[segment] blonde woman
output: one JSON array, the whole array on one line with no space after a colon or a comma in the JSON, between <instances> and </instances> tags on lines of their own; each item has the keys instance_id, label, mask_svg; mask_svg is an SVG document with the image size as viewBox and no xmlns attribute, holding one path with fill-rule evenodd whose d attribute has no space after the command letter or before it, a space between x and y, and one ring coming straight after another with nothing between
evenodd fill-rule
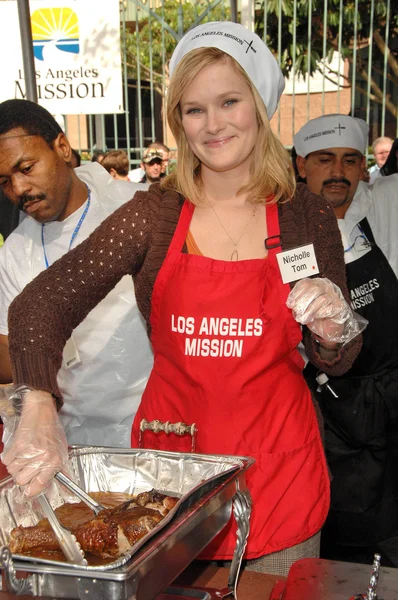
<instances>
[{"instance_id":1,"label":"blonde woman","mask_svg":"<svg viewBox=\"0 0 398 600\"><path fill-rule=\"evenodd\" d=\"M155 356L154 367L133 426L132 446L191 452L193 437L146 431L139 439L140 420L196 424L195 447L196 452L249 455L257 460L247 477L254 504L246 556L253 569L285 573L296 558L318 554L319 533L329 508L329 481L315 409L302 374L303 362L296 348L304 336L308 357L324 371L337 375L349 369L361 346L356 319L345 301L343 248L332 208L302 185L295 187L286 152L268 125L283 89L283 77L274 59L259 37L234 23L207 23L186 34L177 47L171 62L171 78L168 96L168 120L178 145L177 171L115 212L87 240L29 285L10 310L10 350L17 384L24 384L22 420L7 446L3 461L31 496L41 490L63 459L62 437L53 406L63 404L56 382L62 348L73 328L126 272L134 277L137 303L146 321ZM235 545L235 529L232 522L205 551L204 558L230 559ZM42 434L48 419L50 433ZM290 286L285 272L293 273Z\"/></svg>"}]
</instances>

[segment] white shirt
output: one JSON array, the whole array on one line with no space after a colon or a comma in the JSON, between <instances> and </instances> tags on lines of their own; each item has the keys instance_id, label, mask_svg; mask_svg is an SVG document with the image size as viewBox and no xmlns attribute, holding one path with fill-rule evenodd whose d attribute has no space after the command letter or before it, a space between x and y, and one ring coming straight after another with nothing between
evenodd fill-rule
<instances>
[{"instance_id":1,"label":"white shirt","mask_svg":"<svg viewBox=\"0 0 398 600\"><path fill-rule=\"evenodd\" d=\"M362 219L366 217L373 234L375 241L386 257L390 265L398 278L398 174L378 178L372 186L360 181L352 202L343 219L338 219L338 224L341 232L344 250L355 244L353 249L345 253L345 262L349 263L357 259L369 250L360 247L361 240L356 239L362 234L357 225Z\"/></svg>"},{"instance_id":2,"label":"white shirt","mask_svg":"<svg viewBox=\"0 0 398 600\"><path fill-rule=\"evenodd\" d=\"M380 169L381 168L377 166L379 165L375 165L369 169L369 185L373 185L373 184L377 178L381 177Z\"/></svg>"},{"instance_id":3,"label":"white shirt","mask_svg":"<svg viewBox=\"0 0 398 600\"><path fill-rule=\"evenodd\" d=\"M131 182L138 183L141 181L145 174L145 171L139 167L130 171L129 170L128 177Z\"/></svg>"},{"instance_id":4,"label":"white shirt","mask_svg":"<svg viewBox=\"0 0 398 600\"><path fill-rule=\"evenodd\" d=\"M120 447L130 447L131 426L153 363L152 353L146 331L146 326L137 308L132 279L126 276L117 285L74 331L73 337L81 362L68 369L64 360L58 375L58 383L64 398L64 404L60 416L66 432L69 444L87 444ZM8 238L0 251L0 333L8 336L7 315L10 303L34 277L46 268L41 237L42 226L30 217L26 217ZM91 188L91 203L72 247L80 243L110 214L124 202L132 197L137 189L146 188L113 179L98 163L91 163L76 170L77 175ZM86 206L87 202L64 221L45 224L43 233L47 258L50 265L68 251L72 234Z\"/></svg>"}]
</instances>

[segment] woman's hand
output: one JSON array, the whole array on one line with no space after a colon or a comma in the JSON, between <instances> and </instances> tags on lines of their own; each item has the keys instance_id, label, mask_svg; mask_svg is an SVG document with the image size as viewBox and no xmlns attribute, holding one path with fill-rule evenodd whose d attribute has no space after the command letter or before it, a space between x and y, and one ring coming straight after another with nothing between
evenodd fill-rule
<instances>
[{"instance_id":1,"label":"woman's hand","mask_svg":"<svg viewBox=\"0 0 398 600\"><path fill-rule=\"evenodd\" d=\"M2 456L2 460L18 485L25 486L24 493L28 497L37 495L45 489L56 472L62 469L68 461L68 448L65 433L58 416L53 397L47 392L31 390L23 394L22 404L20 414L15 413L2 416L4 423L4 431L3 435L4 449Z\"/></svg>"},{"instance_id":2,"label":"woman's hand","mask_svg":"<svg viewBox=\"0 0 398 600\"><path fill-rule=\"evenodd\" d=\"M306 278L297 282L287 298L287 307L291 309L295 320L301 324L306 325L325 348L331 349L336 348L336 344L345 344L366 328L368 321L353 311L344 298L339 288L327 278Z\"/></svg>"}]
</instances>

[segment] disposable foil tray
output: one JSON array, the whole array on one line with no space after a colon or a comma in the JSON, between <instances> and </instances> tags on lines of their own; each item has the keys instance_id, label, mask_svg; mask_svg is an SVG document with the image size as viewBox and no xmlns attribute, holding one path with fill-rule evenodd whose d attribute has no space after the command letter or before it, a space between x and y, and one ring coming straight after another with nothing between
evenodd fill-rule
<instances>
[{"instance_id":1,"label":"disposable foil tray","mask_svg":"<svg viewBox=\"0 0 398 600\"><path fill-rule=\"evenodd\" d=\"M76 481L87 492L104 491L122 492L135 495L153 488L163 493L179 497L177 504L159 524L132 548L130 552L107 565L93 566L81 566L68 563L11 554L7 546L11 529L18 525L27 526L36 524L42 517L38 504L20 503L20 490L9 477L0 484L0 521L1 561L6 577L8 589L13 592L62 598L122 600L152 600L188 565L228 522L233 508L237 523L237 545L230 576L233 587L248 535L251 504L245 481L245 471L254 461L249 458L243 457L90 447L80 447L70 450L70 465ZM60 485L52 490L50 501L54 508L65 502L65 492ZM29 576L24 578L16 577L17 571L30 572Z\"/></svg>"}]
</instances>

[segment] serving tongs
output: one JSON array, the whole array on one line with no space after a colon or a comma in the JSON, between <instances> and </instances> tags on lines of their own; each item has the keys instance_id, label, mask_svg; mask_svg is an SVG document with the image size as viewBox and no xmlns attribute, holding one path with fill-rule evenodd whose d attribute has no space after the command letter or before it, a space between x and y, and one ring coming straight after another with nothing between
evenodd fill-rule
<instances>
[{"instance_id":1,"label":"serving tongs","mask_svg":"<svg viewBox=\"0 0 398 600\"><path fill-rule=\"evenodd\" d=\"M96 501L91 497L79 486L75 482L62 472L55 473L55 478L87 505L94 513L96 515L103 510L105 510L104 506Z\"/></svg>"},{"instance_id":2,"label":"serving tongs","mask_svg":"<svg viewBox=\"0 0 398 600\"><path fill-rule=\"evenodd\" d=\"M68 561L72 563L85 566L88 564L80 545L75 536L67 529L61 525L45 494L41 494L38 498L39 503L44 514L48 520L58 541L60 547ZM62 472L55 473L55 478L87 505L96 515L106 508L103 505L97 502L92 498L79 486L75 482Z\"/></svg>"},{"instance_id":3,"label":"serving tongs","mask_svg":"<svg viewBox=\"0 0 398 600\"><path fill-rule=\"evenodd\" d=\"M58 541L60 548L64 554L68 562L83 566L87 566L87 560L85 559L83 551L75 536L67 529L61 525L46 495L41 493L37 498L41 508L51 527Z\"/></svg>"}]
</instances>

